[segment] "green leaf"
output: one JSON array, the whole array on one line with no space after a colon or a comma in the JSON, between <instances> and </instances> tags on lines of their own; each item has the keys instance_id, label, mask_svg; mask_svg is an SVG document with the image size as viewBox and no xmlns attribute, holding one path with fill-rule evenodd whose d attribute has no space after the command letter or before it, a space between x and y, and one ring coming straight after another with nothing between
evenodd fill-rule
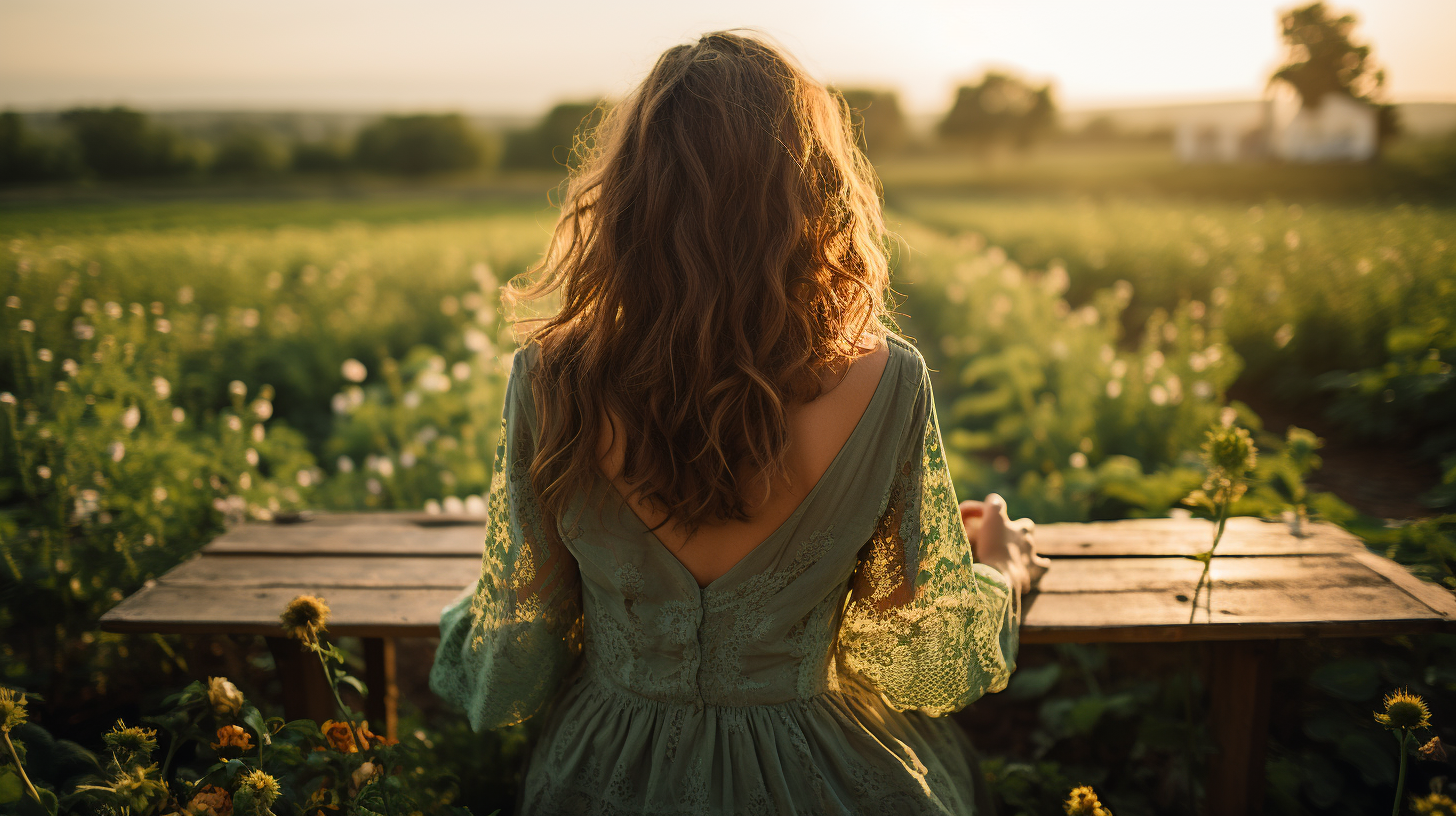
<instances>
[{"instance_id":1,"label":"green leaf","mask_svg":"<svg viewBox=\"0 0 1456 816\"><path fill-rule=\"evenodd\" d=\"M1083 734L1089 734L1099 721L1107 706L1107 700L1100 696L1090 695L1076 701L1068 714L1068 728L1072 733Z\"/></svg>"},{"instance_id":2,"label":"green leaf","mask_svg":"<svg viewBox=\"0 0 1456 816\"><path fill-rule=\"evenodd\" d=\"M1061 665L1057 663L1049 663L1044 666L1019 668L1012 676L1007 691L1010 697L1017 699L1028 699L1042 696L1053 688L1061 676Z\"/></svg>"},{"instance_id":3,"label":"green leaf","mask_svg":"<svg viewBox=\"0 0 1456 816\"><path fill-rule=\"evenodd\" d=\"M1313 752L1305 752L1300 755L1299 764L1305 794L1314 805L1320 808L1328 808L1340 799L1343 793L1344 776L1334 765L1323 757Z\"/></svg>"},{"instance_id":4,"label":"green leaf","mask_svg":"<svg viewBox=\"0 0 1456 816\"><path fill-rule=\"evenodd\" d=\"M38 788L37 792L41 798L39 803L28 795L23 796L16 804L14 811L22 816L56 816L59 806L59 801L53 792L44 788Z\"/></svg>"},{"instance_id":5,"label":"green leaf","mask_svg":"<svg viewBox=\"0 0 1456 816\"><path fill-rule=\"evenodd\" d=\"M1354 702L1368 701L1376 697L1379 687L1379 667L1372 660L1354 658L1333 661L1320 666L1310 675L1310 681L1313 686L1337 698Z\"/></svg>"},{"instance_id":6,"label":"green leaf","mask_svg":"<svg viewBox=\"0 0 1456 816\"><path fill-rule=\"evenodd\" d=\"M0 805L12 803L26 795L23 782L11 766L0 768Z\"/></svg>"},{"instance_id":7,"label":"green leaf","mask_svg":"<svg viewBox=\"0 0 1456 816\"><path fill-rule=\"evenodd\" d=\"M357 678L351 675L342 675L339 679L340 684L349 686L354 689L361 695L367 698L368 694L367 688L365 684Z\"/></svg>"},{"instance_id":8,"label":"green leaf","mask_svg":"<svg viewBox=\"0 0 1456 816\"><path fill-rule=\"evenodd\" d=\"M257 708L252 706L247 706L241 713L241 720L250 727L258 737L261 745L271 744L271 737L264 718Z\"/></svg>"},{"instance_id":9,"label":"green leaf","mask_svg":"<svg viewBox=\"0 0 1456 816\"><path fill-rule=\"evenodd\" d=\"M1369 785L1390 786L1395 785L1399 749L1393 750L1383 738L1378 741L1371 734L1363 732L1348 732L1338 741L1338 751L1340 756L1358 769L1363 780Z\"/></svg>"}]
</instances>

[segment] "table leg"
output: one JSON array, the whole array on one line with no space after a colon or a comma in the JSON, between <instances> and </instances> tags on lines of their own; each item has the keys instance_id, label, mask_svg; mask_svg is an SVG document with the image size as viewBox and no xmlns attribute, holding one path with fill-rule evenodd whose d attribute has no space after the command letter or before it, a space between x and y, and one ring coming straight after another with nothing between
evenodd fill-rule
<instances>
[{"instance_id":1,"label":"table leg","mask_svg":"<svg viewBox=\"0 0 1456 816\"><path fill-rule=\"evenodd\" d=\"M397 739L398 720L397 715L398 690L396 683L396 661L395 640L388 638L364 638L365 682L369 692L365 705L371 731Z\"/></svg>"},{"instance_id":2,"label":"table leg","mask_svg":"<svg viewBox=\"0 0 1456 816\"><path fill-rule=\"evenodd\" d=\"M1220 641L1211 643L1210 699L1209 722L1217 751L1210 759L1206 806L1207 816L1258 816L1262 811L1274 657L1277 641Z\"/></svg>"},{"instance_id":3,"label":"table leg","mask_svg":"<svg viewBox=\"0 0 1456 816\"><path fill-rule=\"evenodd\" d=\"M316 656L304 650L297 640L280 637L265 637L274 658L282 688L285 719L290 721L298 719L312 719L320 723L338 716L329 683Z\"/></svg>"}]
</instances>

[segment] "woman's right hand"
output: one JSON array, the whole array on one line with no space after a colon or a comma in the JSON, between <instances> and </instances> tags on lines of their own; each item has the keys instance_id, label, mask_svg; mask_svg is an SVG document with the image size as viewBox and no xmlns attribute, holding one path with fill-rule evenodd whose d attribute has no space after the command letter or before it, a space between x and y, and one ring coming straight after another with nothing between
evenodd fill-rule
<instances>
[{"instance_id":1,"label":"woman's right hand","mask_svg":"<svg viewBox=\"0 0 1456 816\"><path fill-rule=\"evenodd\" d=\"M983 501L966 500L960 504L961 517L971 543L975 560L988 564L1004 574L1010 583L1021 592L1029 592L1033 586L1032 572L1041 572L1050 565L1050 560L1036 554L1034 546L1035 523L1029 519L1010 520L1004 500L998 494L991 494Z\"/></svg>"}]
</instances>

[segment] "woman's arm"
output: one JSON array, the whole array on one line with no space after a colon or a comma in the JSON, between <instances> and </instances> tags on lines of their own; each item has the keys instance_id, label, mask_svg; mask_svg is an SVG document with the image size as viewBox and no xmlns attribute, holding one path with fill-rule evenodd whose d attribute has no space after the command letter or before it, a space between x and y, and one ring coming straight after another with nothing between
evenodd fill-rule
<instances>
[{"instance_id":1,"label":"woman's arm","mask_svg":"<svg viewBox=\"0 0 1456 816\"><path fill-rule=\"evenodd\" d=\"M1029 592L1050 566L1050 560L1037 554L1034 547L1035 522L1025 518L1013 522L1008 516L1005 501L997 494L990 494L985 501L966 500L960 503L960 516L972 545L975 561L989 565L1006 575L1012 586L1022 593Z\"/></svg>"}]
</instances>

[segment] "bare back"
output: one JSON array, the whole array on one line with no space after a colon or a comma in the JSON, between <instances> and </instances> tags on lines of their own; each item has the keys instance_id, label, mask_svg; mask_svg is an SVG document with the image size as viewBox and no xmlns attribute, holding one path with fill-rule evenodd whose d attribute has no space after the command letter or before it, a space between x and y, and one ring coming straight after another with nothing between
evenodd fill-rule
<instances>
[{"instance_id":1,"label":"bare back","mask_svg":"<svg viewBox=\"0 0 1456 816\"><path fill-rule=\"evenodd\" d=\"M775 484L764 501L750 505L751 520L723 522L701 526L690 539L676 522L665 523L665 514L634 496L626 500L629 507L648 527L655 527L655 537L685 566L702 587L726 573L783 524L811 492L850 437L874 395L889 359L889 347L881 338L868 337L863 341L868 352L854 360L843 374L825 374L825 392L811 402L789 407L788 415L789 437L786 459L790 482ZM624 459L624 441L621 433L602 434L599 443L600 469L624 497L632 487L619 477ZM748 496L763 494L763 475L756 475L749 482ZM614 417L611 426L620 427Z\"/></svg>"}]
</instances>

